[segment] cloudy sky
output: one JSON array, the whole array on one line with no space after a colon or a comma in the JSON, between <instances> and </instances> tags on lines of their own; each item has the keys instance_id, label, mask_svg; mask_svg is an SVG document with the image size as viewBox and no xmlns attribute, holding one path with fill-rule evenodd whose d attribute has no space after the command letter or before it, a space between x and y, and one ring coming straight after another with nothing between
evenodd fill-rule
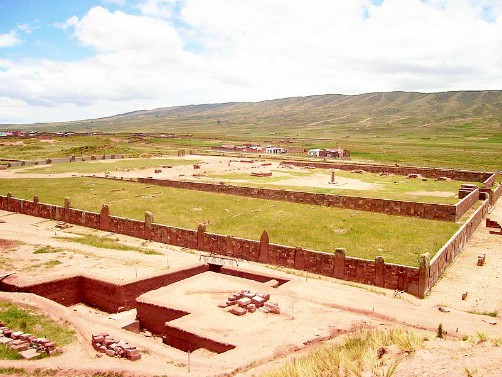
<instances>
[{"instance_id":1,"label":"cloudy sky","mask_svg":"<svg viewBox=\"0 0 502 377\"><path fill-rule=\"evenodd\" d=\"M502 0L19 0L0 0L0 123L17 123L87 119L142 109L190 104L238 101L254 101L294 96L332 93L353 94L376 91L437 91L475 89L502 89Z\"/></svg>"}]
</instances>

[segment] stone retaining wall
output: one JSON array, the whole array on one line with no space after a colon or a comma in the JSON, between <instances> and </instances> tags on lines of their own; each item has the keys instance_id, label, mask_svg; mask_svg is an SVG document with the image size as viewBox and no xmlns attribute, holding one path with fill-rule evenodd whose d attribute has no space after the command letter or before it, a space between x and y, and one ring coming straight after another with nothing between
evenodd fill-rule
<instances>
[{"instance_id":1,"label":"stone retaining wall","mask_svg":"<svg viewBox=\"0 0 502 377\"><path fill-rule=\"evenodd\" d=\"M350 171L353 170L361 170L373 173L380 173L382 172L405 176L409 174L419 174L427 178L432 178L436 179L440 177L447 177L455 180L473 182L486 182L494 173L485 172L461 170L423 167L416 167L369 164L343 163L328 162L283 161L282 164L306 167L314 167L328 169L337 169ZM489 184L490 180L486 183Z\"/></svg>"},{"instance_id":2,"label":"stone retaining wall","mask_svg":"<svg viewBox=\"0 0 502 377\"><path fill-rule=\"evenodd\" d=\"M455 220L459 220L480 198L480 190L476 189L469 194L465 197L459 202L455 205L456 209L455 211L456 215Z\"/></svg>"},{"instance_id":3,"label":"stone retaining wall","mask_svg":"<svg viewBox=\"0 0 502 377\"><path fill-rule=\"evenodd\" d=\"M176 188L202 191L263 199L324 206L341 208L393 215L415 217L426 219L446 221L455 221L460 217L457 213L457 207L454 205L404 201L387 199L372 198L327 194L319 194L300 191L251 187L199 182L194 182L171 180L164 180L149 178L139 178L134 180L136 181L145 184Z\"/></svg>"},{"instance_id":4,"label":"stone retaining wall","mask_svg":"<svg viewBox=\"0 0 502 377\"><path fill-rule=\"evenodd\" d=\"M67 198L63 207L40 203L37 198L32 202L7 196L0 196L0 209L35 216L52 219L112 232L198 250L216 253L257 262L295 269L351 281L405 291L420 296L418 286L419 268L385 263L384 258L378 257L374 261L347 257L344 249L338 249L333 254L274 244L269 242L268 233L264 231L259 242L230 236L208 233L202 224L196 231L153 223L152 215L147 212L144 221L134 220L111 216L108 206L104 205L100 214L70 208L70 202ZM137 296L138 292L130 293L132 288L125 291L121 289L113 293L122 298L116 302L107 302L93 296L85 296L85 300L91 301L102 310L112 310L126 301L131 305L132 298ZM170 277L155 277L155 283L147 287L145 280L141 289L155 289L168 283ZM117 287L109 285L98 288L112 292ZM95 285L98 290L97 282L91 280L85 284Z\"/></svg>"},{"instance_id":5,"label":"stone retaining wall","mask_svg":"<svg viewBox=\"0 0 502 377\"><path fill-rule=\"evenodd\" d=\"M439 279L445 270L453 261L456 256L462 249L464 245L474 232L488 212L490 204L486 199L483 203L467 221L447 242L432 259L430 262L430 272L426 274L428 278L424 292L428 292Z\"/></svg>"},{"instance_id":6,"label":"stone retaining wall","mask_svg":"<svg viewBox=\"0 0 502 377\"><path fill-rule=\"evenodd\" d=\"M491 188L494 184L497 177L497 174L492 174L492 175L488 177L484 182L483 180L483 188Z\"/></svg>"},{"instance_id":7,"label":"stone retaining wall","mask_svg":"<svg viewBox=\"0 0 502 377\"><path fill-rule=\"evenodd\" d=\"M47 298L66 306L82 303L109 313L116 313L120 308L129 309L135 308L137 304L136 298L145 293L207 271L209 266L202 264L197 264L186 268L178 269L163 274L137 279L127 282L112 281L107 278L101 279L84 275L63 276L57 279L51 278L28 282L20 281L15 277L6 279L0 282L0 289L9 292L24 292L33 293Z\"/></svg>"},{"instance_id":8,"label":"stone retaining wall","mask_svg":"<svg viewBox=\"0 0 502 377\"><path fill-rule=\"evenodd\" d=\"M66 199L63 207L40 203L37 197L30 201L14 198L10 195L0 197L0 209L45 218L65 221L69 223L198 250L205 251L242 259L294 269L335 278L403 291L421 297L427 293L456 255L487 213L491 201L485 200L481 206L430 262L428 253L420 257L419 268L385 263L383 257L376 257L374 261L356 258L347 257L344 249L336 249L334 253L327 253L270 243L268 233L264 231L259 242L225 235L207 233L204 225L200 225L196 231L153 223L153 214L145 212L145 221L134 220L111 216L108 206L103 205L100 214L70 208L70 199ZM58 286L53 288L53 283L45 283L31 286L28 291L36 293L49 291L51 295L58 296L54 300L63 303L74 303L80 296L80 300L103 310L113 312L120 306L130 307L141 293L164 286L187 276L187 270L192 274L196 274L209 267L200 265L193 268L132 282L119 285L81 277L85 281L79 282L72 278L61 282ZM501 185L495 191L499 197L502 190ZM99 292L114 299L103 299ZM474 200L468 196L466 200ZM43 284L52 284L48 287ZM86 292L80 290L84 287Z\"/></svg>"},{"instance_id":9,"label":"stone retaining wall","mask_svg":"<svg viewBox=\"0 0 502 377\"><path fill-rule=\"evenodd\" d=\"M40 160L10 160L6 163L8 167L15 167L35 165L42 165L58 163L64 163L80 161L102 160L115 159L120 159L124 158L124 154L113 154L111 155L103 155L81 156L73 156L61 158L52 158Z\"/></svg>"}]
</instances>

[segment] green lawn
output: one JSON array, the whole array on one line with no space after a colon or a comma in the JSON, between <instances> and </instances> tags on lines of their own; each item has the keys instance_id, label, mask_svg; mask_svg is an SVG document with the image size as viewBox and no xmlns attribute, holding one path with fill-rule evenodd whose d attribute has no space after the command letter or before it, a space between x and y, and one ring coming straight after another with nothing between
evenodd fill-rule
<instances>
[{"instance_id":1,"label":"green lawn","mask_svg":"<svg viewBox=\"0 0 502 377\"><path fill-rule=\"evenodd\" d=\"M363 182L374 184L374 188L365 190L351 189L345 189L343 185L335 185L329 188L319 188L303 186L285 185L279 184L282 181L297 177L311 177L318 174L323 174L322 182L329 182L331 177L331 170L321 169L297 171L282 170L273 170L273 177L254 177L244 173L216 174L211 174L207 177L235 185L275 188L318 193L325 193L337 195L344 195L421 202L451 204L455 204L459 201L456 196L462 183L472 183L460 181L436 181L430 178L425 181L417 179L408 179L403 176L396 175L388 176L380 176L375 173L366 173L361 174L337 170L335 172L335 178L340 177L359 180ZM204 176L199 179L204 181Z\"/></svg>"},{"instance_id":2,"label":"green lawn","mask_svg":"<svg viewBox=\"0 0 502 377\"><path fill-rule=\"evenodd\" d=\"M24 169L21 173L53 174L62 173L75 172L92 174L95 173L103 173L107 171L123 171L127 169L134 170L140 170L143 168L149 168L160 167L163 165L169 165L173 166L178 165L189 165L198 163L201 160L195 159L183 159L161 158L144 158L140 159L125 159L94 161L84 161L52 164L47 166Z\"/></svg>"},{"instance_id":3,"label":"green lawn","mask_svg":"<svg viewBox=\"0 0 502 377\"><path fill-rule=\"evenodd\" d=\"M166 188L135 183L88 178L67 178L63 179L0 179L0 193L5 195L10 191L15 197L31 199L37 194L41 202L62 205L65 197L71 197L72 207L98 212L102 204L109 204L112 215L144 220L144 211L152 211L157 223L195 229L199 223L207 222L207 231L258 240L263 230L269 231L271 242L329 252L338 247L345 247L349 256L371 259L380 254L389 262L417 266L419 255L427 251L434 255L458 228L459 224L379 214L342 209L248 198L195 191Z\"/></svg>"},{"instance_id":4,"label":"green lawn","mask_svg":"<svg viewBox=\"0 0 502 377\"><path fill-rule=\"evenodd\" d=\"M74 330L70 329L66 326L62 326L45 316L36 313L31 310L21 308L13 304L6 302L0 302L0 321L5 322L8 327L15 331L21 331L32 334L39 337L45 337L57 343L57 345L61 346L69 344L76 340Z\"/></svg>"}]
</instances>

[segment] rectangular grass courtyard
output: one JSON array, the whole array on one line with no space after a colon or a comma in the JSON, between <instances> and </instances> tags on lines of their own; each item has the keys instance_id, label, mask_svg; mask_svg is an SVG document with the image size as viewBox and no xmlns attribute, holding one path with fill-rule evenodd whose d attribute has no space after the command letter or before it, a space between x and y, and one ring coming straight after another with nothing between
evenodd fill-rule
<instances>
[{"instance_id":1,"label":"rectangular grass courtyard","mask_svg":"<svg viewBox=\"0 0 502 377\"><path fill-rule=\"evenodd\" d=\"M133 182L107 180L95 178L74 178L8 179L0 179L0 194L5 195L10 191L15 197L32 200L36 194L43 203L62 205L65 197L69 197L73 208L99 212L102 204L108 204L112 215L143 220L145 211L151 211L157 223L196 230L198 223L207 223L207 231L227 235L258 240L263 230L267 230L272 243L301 247L330 253L339 247L345 248L348 256L368 259L383 256L386 262L417 266L420 254L430 252L433 256L461 225L455 223L387 215L352 210L266 200L146 185Z\"/></svg>"}]
</instances>

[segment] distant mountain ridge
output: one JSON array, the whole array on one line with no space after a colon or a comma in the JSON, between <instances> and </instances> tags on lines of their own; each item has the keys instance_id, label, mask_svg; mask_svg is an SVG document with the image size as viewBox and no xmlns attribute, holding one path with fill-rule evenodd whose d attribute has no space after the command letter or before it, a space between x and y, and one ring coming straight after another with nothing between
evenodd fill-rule
<instances>
[{"instance_id":1,"label":"distant mountain ridge","mask_svg":"<svg viewBox=\"0 0 502 377\"><path fill-rule=\"evenodd\" d=\"M490 130L502 126L502 90L488 91L459 91L432 93L406 92L380 92L355 95L332 94L285 98L255 102L237 102L180 106L135 111L104 118L79 121L25 125L25 128L43 130L132 132L189 133L209 135L229 132L256 135L276 134L290 136L309 136L325 131L344 132L364 128L377 133L389 128L428 127L438 130L458 127L464 124ZM24 128L20 124L8 128Z\"/></svg>"}]
</instances>

